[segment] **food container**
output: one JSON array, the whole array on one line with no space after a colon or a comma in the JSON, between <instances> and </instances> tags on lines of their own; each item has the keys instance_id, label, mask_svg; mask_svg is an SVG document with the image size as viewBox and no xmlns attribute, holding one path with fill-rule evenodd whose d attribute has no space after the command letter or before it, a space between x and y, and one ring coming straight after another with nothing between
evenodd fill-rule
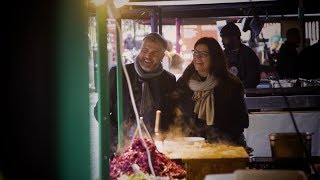
<instances>
[{"instance_id":1,"label":"food container","mask_svg":"<svg viewBox=\"0 0 320 180\"><path fill-rule=\"evenodd\" d=\"M282 79L278 81L276 80L270 80L270 85L271 83L272 88L280 88L280 84L282 88L294 87L297 81L296 79L291 79L293 80L287 79Z\"/></svg>"},{"instance_id":2,"label":"food container","mask_svg":"<svg viewBox=\"0 0 320 180\"><path fill-rule=\"evenodd\" d=\"M162 149L164 153L169 152L175 151L178 148L182 146L189 145L191 145L197 142L205 142L205 138L201 137L178 137L176 138L166 139L163 141L163 145Z\"/></svg>"},{"instance_id":3,"label":"food container","mask_svg":"<svg viewBox=\"0 0 320 180\"><path fill-rule=\"evenodd\" d=\"M316 79L306 80L308 79L303 79L299 78L299 82L300 80L301 87L307 87L320 86L320 81Z\"/></svg>"},{"instance_id":4,"label":"food container","mask_svg":"<svg viewBox=\"0 0 320 180\"><path fill-rule=\"evenodd\" d=\"M279 160L292 159L302 159L306 158L306 155L303 146L300 144L298 135L295 133L270 133L269 136L270 143L272 156L275 161ZM302 137L303 144L304 144L309 154L311 154L312 134L307 132L302 132L304 133L300 133Z\"/></svg>"},{"instance_id":5,"label":"food container","mask_svg":"<svg viewBox=\"0 0 320 180\"><path fill-rule=\"evenodd\" d=\"M176 137L178 138L168 139L164 140L164 144L165 146L176 145L191 145L195 143L196 142L204 142L205 140L205 138L201 137Z\"/></svg>"},{"instance_id":6,"label":"food container","mask_svg":"<svg viewBox=\"0 0 320 180\"><path fill-rule=\"evenodd\" d=\"M120 176L117 180L170 180L170 177L165 177L155 176L157 177L151 176L143 176L139 174L135 174L131 175L124 175Z\"/></svg>"},{"instance_id":7,"label":"food container","mask_svg":"<svg viewBox=\"0 0 320 180\"><path fill-rule=\"evenodd\" d=\"M204 142L196 142L192 145L189 144L185 145L171 145L171 152L166 152L168 157L170 157L173 161L177 162L185 167L187 174L186 179L193 180L204 179L207 174L211 174L230 173L238 169L245 169L249 160L248 154L243 147L227 145L228 144L212 144Z\"/></svg>"},{"instance_id":8,"label":"food container","mask_svg":"<svg viewBox=\"0 0 320 180\"><path fill-rule=\"evenodd\" d=\"M212 159L214 158L208 159L183 159L182 161L184 164L187 174L186 179L189 180L195 180L204 179L206 175L211 174L219 174L232 173L236 170L242 169L246 169L247 165L249 161L248 157L244 157L242 158L222 158Z\"/></svg>"},{"instance_id":9,"label":"food container","mask_svg":"<svg viewBox=\"0 0 320 180\"><path fill-rule=\"evenodd\" d=\"M164 152L164 148L163 141L157 140L155 140L154 143L157 148L158 151L162 153Z\"/></svg>"}]
</instances>

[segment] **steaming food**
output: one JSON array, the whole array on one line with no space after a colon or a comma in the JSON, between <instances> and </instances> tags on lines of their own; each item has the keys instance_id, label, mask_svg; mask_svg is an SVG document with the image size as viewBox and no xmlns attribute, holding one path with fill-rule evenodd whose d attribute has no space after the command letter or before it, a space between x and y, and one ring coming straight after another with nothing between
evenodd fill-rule
<instances>
[{"instance_id":1,"label":"steaming food","mask_svg":"<svg viewBox=\"0 0 320 180\"><path fill-rule=\"evenodd\" d=\"M110 166L110 175L112 179L116 179L123 175L134 175L134 171L131 164L137 164L142 172L150 176L151 172L148 163L148 159L147 155L146 150L142 143L142 139L136 137L131 145L131 146L127 148L121 156L116 157L111 161ZM179 165L172 161L166 156L162 153L157 150L155 145L148 139L145 138L146 143L151 155L152 162L153 166L156 176L166 177L170 177L172 179L176 179L174 178L181 179L186 176L186 171Z\"/></svg>"},{"instance_id":2,"label":"steaming food","mask_svg":"<svg viewBox=\"0 0 320 180\"><path fill-rule=\"evenodd\" d=\"M179 137L175 138L169 139L164 140L164 144L167 146L176 145L184 145L188 144L191 145L195 143L196 142L205 142L205 138L201 137Z\"/></svg>"},{"instance_id":3,"label":"steaming food","mask_svg":"<svg viewBox=\"0 0 320 180\"><path fill-rule=\"evenodd\" d=\"M233 146L225 144L212 144L204 142L195 142L194 144L190 145L189 144L174 146L175 145L169 146L165 146L164 148L164 152L169 158L174 159L200 159L227 158L239 158L248 157L248 155L244 149L243 147L237 146Z\"/></svg>"}]
</instances>

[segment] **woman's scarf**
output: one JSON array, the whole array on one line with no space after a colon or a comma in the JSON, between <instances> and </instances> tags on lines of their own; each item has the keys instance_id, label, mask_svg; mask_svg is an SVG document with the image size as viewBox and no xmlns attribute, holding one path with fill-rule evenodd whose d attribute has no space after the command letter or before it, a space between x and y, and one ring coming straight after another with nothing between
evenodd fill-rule
<instances>
[{"instance_id":1,"label":"woman's scarf","mask_svg":"<svg viewBox=\"0 0 320 180\"><path fill-rule=\"evenodd\" d=\"M139 58L137 57L134 63L135 70L139 76L141 78L139 78L142 82L142 93L140 105L140 114L143 115L143 114L148 112L151 111L154 105L154 100L149 87L149 80L156 77L160 76L163 71L163 67L161 63L151 72L145 72L140 65Z\"/></svg>"},{"instance_id":2,"label":"woman's scarf","mask_svg":"<svg viewBox=\"0 0 320 180\"><path fill-rule=\"evenodd\" d=\"M198 119L206 120L206 124L209 125L213 125L214 123L214 112L215 114L214 105L214 99L213 90L217 83L217 81L212 75L208 75L205 81L201 81L201 77L196 73L194 73L189 81L189 85L190 89L194 91L193 97L192 98L194 102L195 100L194 112L198 115Z\"/></svg>"}]
</instances>

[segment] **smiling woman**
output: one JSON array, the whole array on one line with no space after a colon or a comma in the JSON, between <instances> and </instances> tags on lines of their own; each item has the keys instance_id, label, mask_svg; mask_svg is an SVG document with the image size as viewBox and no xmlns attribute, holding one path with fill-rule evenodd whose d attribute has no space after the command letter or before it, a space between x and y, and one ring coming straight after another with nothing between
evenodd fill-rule
<instances>
[{"instance_id":1,"label":"smiling woman","mask_svg":"<svg viewBox=\"0 0 320 180\"><path fill-rule=\"evenodd\" d=\"M191 132L186 136L197 136L202 137L211 142L217 142L224 141L232 144L246 147L246 142L243 133L244 128L247 128L249 124L247 110L244 101L244 90L241 81L235 76L228 72L226 65L226 61L221 47L217 41L213 38L204 37L199 39L194 45L193 60L186 69L183 74L177 82L177 87L175 91L178 104L176 104L176 108L182 112L183 116L177 120L177 125L182 127L184 132Z\"/></svg>"},{"instance_id":2,"label":"smiling woman","mask_svg":"<svg viewBox=\"0 0 320 180\"><path fill-rule=\"evenodd\" d=\"M207 76L209 72L210 61L208 60L210 59L209 52L208 53L209 49L208 46L204 44L198 44L193 51L193 60L194 66L196 70L201 77L207 77Z\"/></svg>"}]
</instances>

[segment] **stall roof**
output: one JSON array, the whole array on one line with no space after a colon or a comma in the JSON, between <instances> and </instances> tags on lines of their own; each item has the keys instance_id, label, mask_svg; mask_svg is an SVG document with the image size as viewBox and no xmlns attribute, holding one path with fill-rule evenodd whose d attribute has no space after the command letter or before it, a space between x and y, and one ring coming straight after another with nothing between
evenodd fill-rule
<instances>
[{"instance_id":1,"label":"stall roof","mask_svg":"<svg viewBox=\"0 0 320 180\"><path fill-rule=\"evenodd\" d=\"M119 11L122 19L145 19L150 17L156 8L161 10L163 18L189 18L210 17L214 18L248 16L253 14L253 8L256 15L266 15L283 17L288 16L297 16L298 14L299 0L226 0L169 0L165 1L135 0L131 0L119 9ZM303 0L303 6L304 14L307 16L320 17L320 6L315 6L317 0Z\"/></svg>"},{"instance_id":2,"label":"stall roof","mask_svg":"<svg viewBox=\"0 0 320 180\"><path fill-rule=\"evenodd\" d=\"M198 5L203 4L201 5L210 4L220 4L239 3L258 2L277 1L275 0L165 0L167 1L160 0L156 1L142 0L130 0L126 5L146 6L172 6L191 5Z\"/></svg>"}]
</instances>

